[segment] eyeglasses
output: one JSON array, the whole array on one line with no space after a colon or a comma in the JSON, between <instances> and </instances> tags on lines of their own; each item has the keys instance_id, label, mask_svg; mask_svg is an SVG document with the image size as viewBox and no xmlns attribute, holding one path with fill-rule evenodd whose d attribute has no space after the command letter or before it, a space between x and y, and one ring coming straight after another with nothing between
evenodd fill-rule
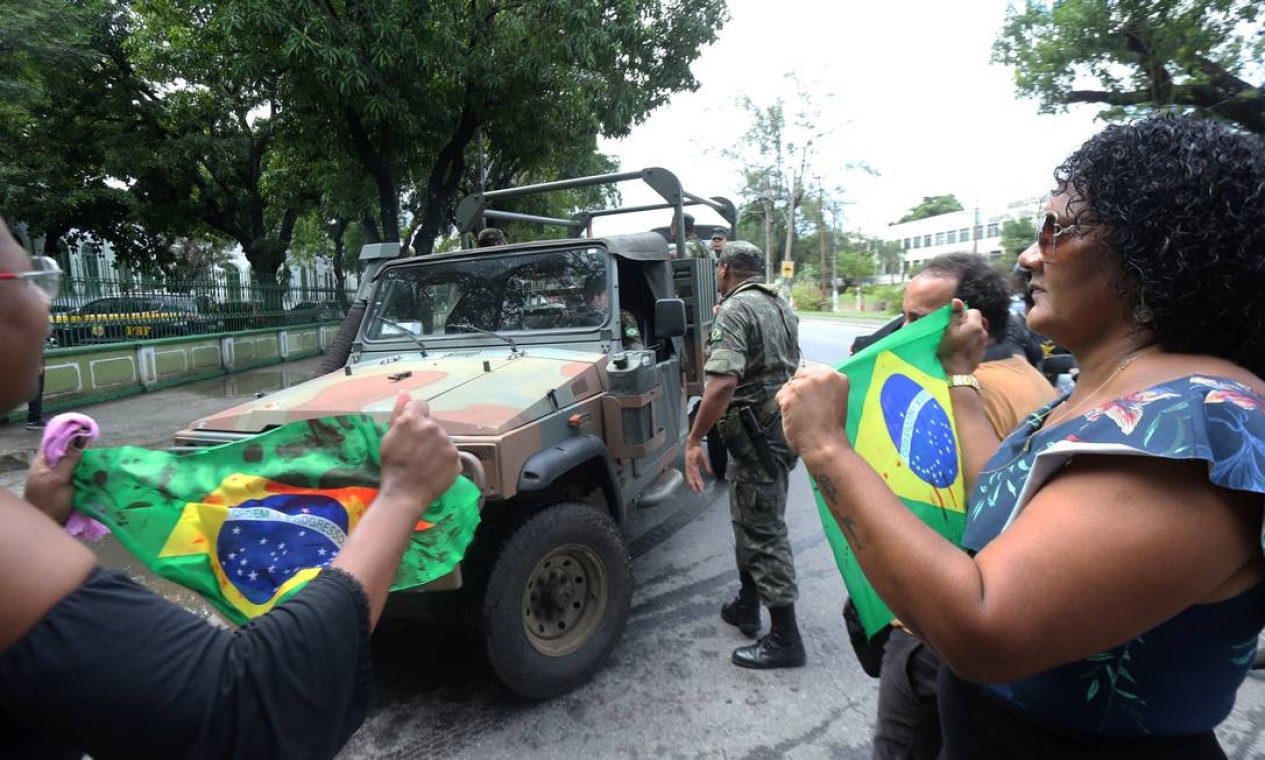
<instances>
[{"instance_id":1,"label":"eyeglasses","mask_svg":"<svg viewBox=\"0 0 1265 760\"><path fill-rule=\"evenodd\" d=\"M1036 240L1039 256L1044 263L1053 260L1057 239L1071 231L1081 231L1086 228L1102 226L1094 223L1075 222L1069 226L1062 225L1057 221L1058 216L1054 211L1050 211L1045 214L1042 224L1038 231Z\"/></svg>"},{"instance_id":2,"label":"eyeglasses","mask_svg":"<svg viewBox=\"0 0 1265 760\"><path fill-rule=\"evenodd\" d=\"M51 299L55 298L59 294L62 275L62 271L54 259L47 257L32 257L32 271L16 273L0 273L0 280L26 280L39 289Z\"/></svg>"}]
</instances>

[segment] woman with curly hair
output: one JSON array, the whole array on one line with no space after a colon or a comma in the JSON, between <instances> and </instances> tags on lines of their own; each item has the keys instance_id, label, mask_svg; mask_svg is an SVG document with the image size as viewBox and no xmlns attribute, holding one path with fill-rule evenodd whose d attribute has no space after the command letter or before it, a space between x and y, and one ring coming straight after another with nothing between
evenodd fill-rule
<instances>
[{"instance_id":1,"label":"woman with curly hair","mask_svg":"<svg viewBox=\"0 0 1265 760\"><path fill-rule=\"evenodd\" d=\"M1260 138L1205 119L1162 117L1106 128L1060 165L1036 242L1019 260L1031 273L1030 326L1073 352L1082 371L1075 390L1036 412L1000 443L987 425L981 403L969 383L950 390L968 477L973 483L962 552L904 510L876 473L853 450L844 430L849 379L829 369L805 368L778 394L788 438L800 453L872 583L902 621L941 655L940 705L945 757L1223 758L1212 729L1230 712L1265 622L1265 562L1261 542L1265 463L1265 298L1265 146ZM947 374L970 374L980 362L986 335L979 316L958 302L939 352Z\"/></svg>"}]
</instances>

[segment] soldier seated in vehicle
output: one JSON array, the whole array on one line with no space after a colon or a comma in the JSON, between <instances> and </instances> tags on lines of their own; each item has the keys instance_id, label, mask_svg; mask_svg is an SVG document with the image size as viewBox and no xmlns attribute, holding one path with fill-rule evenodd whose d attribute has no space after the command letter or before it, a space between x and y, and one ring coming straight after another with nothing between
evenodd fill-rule
<instances>
[{"instance_id":1,"label":"soldier seated in vehicle","mask_svg":"<svg viewBox=\"0 0 1265 760\"><path fill-rule=\"evenodd\" d=\"M585 279L582 305L571 322L571 326L597 326L605 323L609 309L609 292L605 286L605 279L597 275L591 275ZM638 320L630 311L621 308L619 329L622 347L626 350L640 349L644 347Z\"/></svg>"}]
</instances>

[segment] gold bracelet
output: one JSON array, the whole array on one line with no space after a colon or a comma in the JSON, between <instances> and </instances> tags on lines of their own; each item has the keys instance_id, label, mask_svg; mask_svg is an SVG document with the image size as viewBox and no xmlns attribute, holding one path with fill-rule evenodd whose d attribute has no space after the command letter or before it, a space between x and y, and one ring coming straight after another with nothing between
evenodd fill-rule
<instances>
[{"instance_id":1,"label":"gold bracelet","mask_svg":"<svg viewBox=\"0 0 1265 760\"><path fill-rule=\"evenodd\" d=\"M981 389L977 378L972 374L953 374L947 376L946 381L947 385L950 389L958 387L967 387L971 388L978 393Z\"/></svg>"}]
</instances>

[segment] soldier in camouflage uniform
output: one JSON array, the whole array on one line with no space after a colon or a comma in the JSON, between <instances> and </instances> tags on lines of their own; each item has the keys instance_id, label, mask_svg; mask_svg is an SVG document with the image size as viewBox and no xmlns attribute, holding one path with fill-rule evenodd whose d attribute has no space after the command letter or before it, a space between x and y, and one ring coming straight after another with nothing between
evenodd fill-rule
<instances>
[{"instance_id":1,"label":"soldier in camouflage uniform","mask_svg":"<svg viewBox=\"0 0 1265 760\"><path fill-rule=\"evenodd\" d=\"M694 232L695 226L694 217L686 212L683 217L686 237L684 249L685 249L684 258L711 258L706 247ZM675 216L669 229L670 243L676 244L677 222ZM677 256L683 255L678 251Z\"/></svg>"},{"instance_id":2,"label":"soldier in camouflage uniform","mask_svg":"<svg viewBox=\"0 0 1265 760\"><path fill-rule=\"evenodd\" d=\"M770 608L771 630L755 644L734 650L732 661L739 666L759 669L803 666L806 656L793 611L798 589L785 519L789 471L796 460L783 435L780 412L774 396L796 371L800 360L797 317L775 290L763 282L763 255L757 247L742 240L727 243L717 265L717 282L722 298L707 346L707 384L686 444L686 478L693 490L702 490L701 470L709 467L700 443L714 423L729 449L727 475L737 563L741 585L737 598L721 607L721 618L752 638L760 631L760 603Z\"/></svg>"}]
</instances>

